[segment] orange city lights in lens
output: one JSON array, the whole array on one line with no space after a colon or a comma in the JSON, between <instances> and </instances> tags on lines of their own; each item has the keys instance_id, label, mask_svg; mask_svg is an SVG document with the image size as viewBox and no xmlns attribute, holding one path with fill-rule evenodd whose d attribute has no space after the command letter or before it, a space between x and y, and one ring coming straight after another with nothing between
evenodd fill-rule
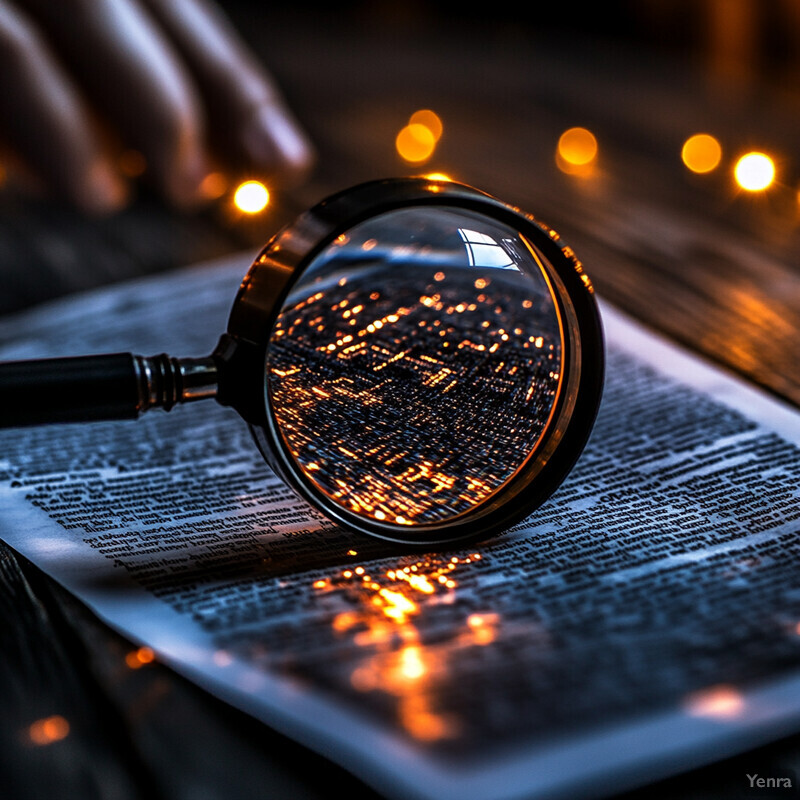
<instances>
[{"instance_id":1,"label":"orange city lights in lens","mask_svg":"<svg viewBox=\"0 0 800 800\"><path fill-rule=\"evenodd\" d=\"M718 140L710 134L699 133L691 136L684 142L681 153L682 160L686 167L693 172L703 174L713 171L720 163L722 156L722 149Z\"/></svg>"},{"instance_id":2,"label":"orange city lights in lens","mask_svg":"<svg viewBox=\"0 0 800 800\"><path fill-rule=\"evenodd\" d=\"M556 153L556 164L562 171L573 174L590 172L596 161L598 150L597 140L593 133L584 127L572 127L561 134L558 141Z\"/></svg>"},{"instance_id":3,"label":"orange city lights in lens","mask_svg":"<svg viewBox=\"0 0 800 800\"><path fill-rule=\"evenodd\" d=\"M745 190L753 192L765 190L772 184L775 178L775 165L773 160L765 154L760 152L751 152L744 155L737 161L734 172L735 178L738 185Z\"/></svg>"},{"instance_id":4,"label":"orange city lights in lens","mask_svg":"<svg viewBox=\"0 0 800 800\"><path fill-rule=\"evenodd\" d=\"M240 184L237 188L234 193L233 201L237 209L247 214L255 214L259 213L265 209L269 202L270 196L266 186L258 180L249 180Z\"/></svg>"},{"instance_id":5,"label":"orange city lights in lens","mask_svg":"<svg viewBox=\"0 0 800 800\"><path fill-rule=\"evenodd\" d=\"M438 115L430 109L421 109L412 114L407 125L400 130L395 140L396 149L401 158L410 163L422 163L431 158L443 131L443 125Z\"/></svg>"}]
</instances>

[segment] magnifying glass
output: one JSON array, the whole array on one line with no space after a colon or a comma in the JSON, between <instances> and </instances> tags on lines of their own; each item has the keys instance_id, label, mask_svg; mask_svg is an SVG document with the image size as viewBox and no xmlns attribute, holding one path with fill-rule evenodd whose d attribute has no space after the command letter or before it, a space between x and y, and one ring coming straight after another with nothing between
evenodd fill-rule
<instances>
[{"instance_id":1,"label":"magnifying glass","mask_svg":"<svg viewBox=\"0 0 800 800\"><path fill-rule=\"evenodd\" d=\"M325 199L274 236L256 258L239 289L224 333L212 355L202 358L143 357L127 353L0 364L0 426L12 426L136 417L147 409L210 398L235 409L250 426L256 443L272 469L299 495L346 528L398 543L426 547L486 539L529 515L552 494L577 460L591 432L601 395L604 366L602 328L590 281L573 253L553 231L524 212L474 188L452 181L405 178L365 183Z\"/></svg>"}]
</instances>

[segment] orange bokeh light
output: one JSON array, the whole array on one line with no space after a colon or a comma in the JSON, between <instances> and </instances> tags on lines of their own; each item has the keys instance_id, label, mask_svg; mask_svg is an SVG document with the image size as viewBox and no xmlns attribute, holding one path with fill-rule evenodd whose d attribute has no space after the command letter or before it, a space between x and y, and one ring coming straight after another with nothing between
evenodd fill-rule
<instances>
[{"instance_id":1,"label":"orange bokeh light","mask_svg":"<svg viewBox=\"0 0 800 800\"><path fill-rule=\"evenodd\" d=\"M150 647L141 647L136 650L128 653L125 658L127 666L132 669L137 669L147 664L152 663L155 659L155 653Z\"/></svg>"},{"instance_id":2,"label":"orange bokeh light","mask_svg":"<svg viewBox=\"0 0 800 800\"><path fill-rule=\"evenodd\" d=\"M248 214L255 214L259 213L265 209L269 202L270 196L266 186L258 180L249 180L240 184L235 191L233 200L236 207L241 211Z\"/></svg>"},{"instance_id":3,"label":"orange bokeh light","mask_svg":"<svg viewBox=\"0 0 800 800\"><path fill-rule=\"evenodd\" d=\"M442 135L443 131L443 125L441 119L436 113L429 109L422 109L413 113L409 119L409 124L420 124L428 128L434 138L435 142L438 142Z\"/></svg>"},{"instance_id":4,"label":"orange bokeh light","mask_svg":"<svg viewBox=\"0 0 800 800\"><path fill-rule=\"evenodd\" d=\"M419 123L410 123L400 130L396 138L395 144L398 154L405 160L412 163L420 163L429 159L433 153L436 145L436 138L428 127Z\"/></svg>"},{"instance_id":5,"label":"orange bokeh light","mask_svg":"<svg viewBox=\"0 0 800 800\"><path fill-rule=\"evenodd\" d=\"M557 155L560 163L574 167L587 167L595 161L598 151L598 145L597 140L593 133L584 127L573 127L563 132L558 140Z\"/></svg>"},{"instance_id":6,"label":"orange bokeh light","mask_svg":"<svg viewBox=\"0 0 800 800\"><path fill-rule=\"evenodd\" d=\"M32 743L41 746L50 744L63 739L68 736L70 729L69 723L63 716L57 715L38 720L31 724L28 730L28 734Z\"/></svg>"},{"instance_id":7,"label":"orange bokeh light","mask_svg":"<svg viewBox=\"0 0 800 800\"><path fill-rule=\"evenodd\" d=\"M775 165L773 160L766 154L759 152L751 152L744 155L737 161L734 172L736 181L741 188L752 192L761 191L769 187L775 179Z\"/></svg>"},{"instance_id":8,"label":"orange bokeh light","mask_svg":"<svg viewBox=\"0 0 800 800\"><path fill-rule=\"evenodd\" d=\"M702 174L712 171L719 165L722 157L722 149L718 140L709 134L699 133L691 136L684 142L681 153L682 160L686 167L695 173Z\"/></svg>"}]
</instances>

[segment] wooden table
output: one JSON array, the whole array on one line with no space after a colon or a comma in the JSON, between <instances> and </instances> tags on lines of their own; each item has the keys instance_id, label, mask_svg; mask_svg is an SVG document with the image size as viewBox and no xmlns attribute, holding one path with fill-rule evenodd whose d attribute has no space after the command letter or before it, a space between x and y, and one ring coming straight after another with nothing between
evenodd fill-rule
<instances>
[{"instance_id":1,"label":"wooden table","mask_svg":"<svg viewBox=\"0 0 800 800\"><path fill-rule=\"evenodd\" d=\"M40 281L23 282L13 270L28 258L43 275L51 267L35 245L42 229L60 233L91 267L61 277L50 292L63 293L260 244L279 222L335 190L372 178L436 170L477 186L534 213L560 231L582 259L600 295L662 331L792 403L800 406L800 280L797 187L800 165L796 144L800 118L798 94L757 84L718 83L674 53L654 53L630 37L587 36L562 26L521 24L512 19L487 25L476 17L404 14L378 4L364 8L301 12L231 8L244 33L272 69L320 149L319 167L306 185L276 200L267 218L231 227L221 206L196 217L179 219L146 198L116 219L96 224L77 219L65 210L41 205L13 209L11 251L6 247L0 269L6 306L31 304L45 296ZM340 769L219 702L156 662L133 670L125 661L133 646L105 627L71 596L6 547L0 545L0 698L0 796L11 798L209 798L322 798L336 786L358 798L373 793ZM726 798L748 762L800 770L800 734L743 757L661 782L625 797ZM416 108L435 109L444 122L444 134L431 161L415 168L400 161L393 138ZM731 160L747 145L776 154L780 170L776 187L753 196L733 188ZM598 165L590 177L560 172L553 154L560 133L575 124L589 127L599 140ZM680 162L683 139L701 129L717 135L724 147L723 164L708 176L691 175ZM55 712L70 720L70 735L54 747L34 747L27 738L30 724ZM107 243L149 224L155 244L120 258Z\"/></svg>"}]
</instances>

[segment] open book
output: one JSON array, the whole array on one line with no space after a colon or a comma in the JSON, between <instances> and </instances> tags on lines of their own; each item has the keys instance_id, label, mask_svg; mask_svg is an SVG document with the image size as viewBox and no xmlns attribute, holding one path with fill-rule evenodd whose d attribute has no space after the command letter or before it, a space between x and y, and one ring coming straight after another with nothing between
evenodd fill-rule
<instances>
[{"instance_id":1,"label":"open book","mask_svg":"<svg viewBox=\"0 0 800 800\"><path fill-rule=\"evenodd\" d=\"M607 384L594 434L573 472L546 505L513 530L474 548L410 556L338 529L296 498L268 471L240 418L212 402L148 413L141 420L12 430L0 432L0 537L74 592L112 626L206 689L341 764L389 798L427 800L600 797L732 754L800 729L800 414L656 337L603 303L608 356ZM207 355L216 342L249 259L245 256L60 301L0 322L0 359L131 350L142 354Z\"/></svg>"}]
</instances>

